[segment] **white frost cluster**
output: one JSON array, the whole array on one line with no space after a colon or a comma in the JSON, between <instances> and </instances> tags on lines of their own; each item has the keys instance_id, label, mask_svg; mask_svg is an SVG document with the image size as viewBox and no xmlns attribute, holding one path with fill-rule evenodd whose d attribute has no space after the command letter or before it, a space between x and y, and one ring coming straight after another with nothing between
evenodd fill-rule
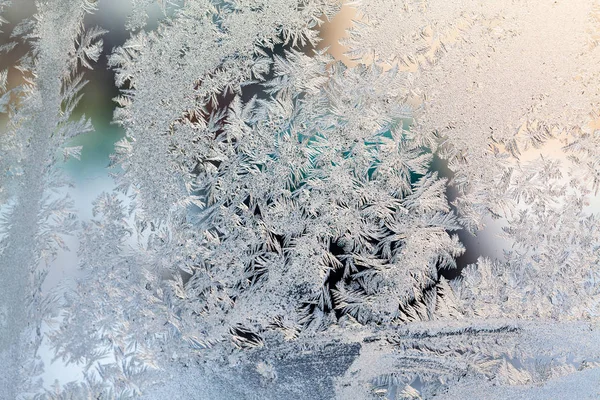
<instances>
[{"instance_id":1,"label":"white frost cluster","mask_svg":"<svg viewBox=\"0 0 600 400\"><path fill-rule=\"evenodd\" d=\"M128 40L108 56L119 94L114 119L125 131L112 157L118 189L95 200L92 221L76 221L69 200L55 193L67 183L54 166L62 158L77 157L82 149L65 145L70 137L92 130L88 119L72 117L85 84L81 70L91 68L103 53L102 28L83 29L83 15L102 5L102 0L38 0L35 17L13 27L13 43L0 43L0 51L11 52L19 45L31 48L12 69L0 72L0 110L9 117L0 139L0 274L0 364L0 386L8 387L7 398L63 399L164 398L163 384L171 398L294 398L385 399L416 398L544 398L550 387L570 388L579 380L597 377L600 232L599 218L590 205L600 186L598 155L600 127L600 3L594 0L577 2L538 0L488 1L363 0L343 5L335 0L238 0L132 1ZM483 258L461 270L458 279L446 279L465 250L457 232L479 232L491 218L501 221L509 248L497 259ZM48 263L63 246L63 235L77 232L81 277L59 300L40 295ZM84 380L42 389L33 378L43 369L38 356L41 322L58 316L47 335L57 358L82 365ZM353 64L345 65L318 48L321 28L343 7L356 7L356 19L343 43ZM154 31L145 28L149 8L160 8L166 17ZM444 178L432 163L436 156L448 165L450 179ZM589 383L574 398L597 395ZM445 193L450 189L458 193L451 205ZM0 0L0 16L11 4Z\"/></svg>"}]
</instances>

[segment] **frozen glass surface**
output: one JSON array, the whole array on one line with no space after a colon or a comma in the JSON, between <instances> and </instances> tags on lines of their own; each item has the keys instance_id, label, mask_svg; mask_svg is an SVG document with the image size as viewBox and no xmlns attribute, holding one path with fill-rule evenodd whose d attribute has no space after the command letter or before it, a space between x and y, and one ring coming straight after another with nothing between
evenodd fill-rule
<instances>
[{"instance_id":1,"label":"frozen glass surface","mask_svg":"<svg viewBox=\"0 0 600 400\"><path fill-rule=\"evenodd\" d=\"M1 399L263 399L598 398L600 208L600 3L596 0L421 0L127 0L0 0L0 389Z\"/></svg>"}]
</instances>

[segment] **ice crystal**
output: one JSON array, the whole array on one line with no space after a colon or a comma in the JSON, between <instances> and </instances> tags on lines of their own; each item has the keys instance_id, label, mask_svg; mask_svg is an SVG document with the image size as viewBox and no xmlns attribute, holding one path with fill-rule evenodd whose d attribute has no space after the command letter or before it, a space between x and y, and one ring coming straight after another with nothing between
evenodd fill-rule
<instances>
[{"instance_id":1,"label":"ice crystal","mask_svg":"<svg viewBox=\"0 0 600 400\"><path fill-rule=\"evenodd\" d=\"M2 219L1 224L0 361L8 366L0 377L10 399L34 393L22 378L39 373L40 320L56 314L57 302L40 294L48 262L64 244L62 237L78 228L80 275L60 303L60 317L47 336L56 357L82 367L83 380L38 391L38 399L95 398L325 398L356 399L544 397L552 387L571 388L578 379L597 378L598 355L598 218L590 206L600 185L597 145L600 126L598 79L600 7L597 1L577 2L535 0L483 2L367 0L343 5L333 0L132 1L128 41L113 49L109 59L119 91L114 119L125 131L112 156L118 188L95 199L93 220L81 222L73 218L70 201L52 192L65 182L53 165L62 158L78 157L82 149L68 144L68 139L91 129L89 120L73 118L85 81L80 71L91 68L103 53L102 28L83 29L83 16L97 6L92 0L36 1L36 16L13 27L13 40L32 47L14 68L0 71L0 109L9 115L7 129L0 138ZM482 257L449 279L464 249L457 232L480 232L491 218L501 222L507 247L498 259ZM352 62L341 63L319 47L320 30L343 6L356 8L356 20L343 43ZM158 7L165 17L155 30L146 26L150 8ZM576 397L595 395L589 384L579 388ZM434 156L449 168L445 171L433 165ZM16 46L7 42L0 50L9 52ZM16 72L25 83L14 87ZM457 193L451 205L445 193ZM0 14L10 4L0 0Z\"/></svg>"},{"instance_id":2,"label":"ice crystal","mask_svg":"<svg viewBox=\"0 0 600 400\"><path fill-rule=\"evenodd\" d=\"M24 21L13 30L13 35L27 41L32 48L9 73L20 73L23 84L11 88L6 82L6 73L2 74L2 88L7 91L3 97L9 116L7 129L0 138L3 160L1 182L8 203L3 215L0 230L4 234L0 244L1 302L6 309L0 329L0 356L3 361L3 372L0 376L0 385L6 398L16 398L29 390L27 382L39 373L37 349L41 341L40 326L42 319L52 314L52 299L42 297L40 287L47 272L45 266L64 244L62 236L73 231L77 222L73 218L71 201L51 192L64 185L64 180L53 167L57 160L57 150L74 136L90 130L92 125L85 118L70 122L70 116L79 99L79 93L84 83L77 71L79 61L85 63L96 58L98 53L85 49L100 31L93 32L91 38L82 30L82 20L90 5L87 1L73 1L63 0L51 5L38 1L35 19ZM90 40L77 40L81 36Z\"/></svg>"}]
</instances>

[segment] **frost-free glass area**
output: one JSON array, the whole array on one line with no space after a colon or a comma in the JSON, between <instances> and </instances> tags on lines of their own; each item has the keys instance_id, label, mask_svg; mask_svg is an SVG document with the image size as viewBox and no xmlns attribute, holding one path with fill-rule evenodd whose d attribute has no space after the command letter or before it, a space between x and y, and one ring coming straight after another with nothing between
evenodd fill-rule
<instances>
[{"instance_id":1,"label":"frost-free glass area","mask_svg":"<svg viewBox=\"0 0 600 400\"><path fill-rule=\"evenodd\" d=\"M598 363L598 173L600 4L596 1L426 1L364 0L355 3L332 0L208 1L100 0L0 1L0 328L1 398L17 399L191 399L551 398L574 399L597 397Z\"/></svg>"}]
</instances>

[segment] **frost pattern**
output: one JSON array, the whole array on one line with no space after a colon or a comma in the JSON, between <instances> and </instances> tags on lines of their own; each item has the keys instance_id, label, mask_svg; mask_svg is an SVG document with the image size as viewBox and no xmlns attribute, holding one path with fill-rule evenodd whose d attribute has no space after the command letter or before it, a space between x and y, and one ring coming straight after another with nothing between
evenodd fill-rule
<instances>
[{"instance_id":1,"label":"frost pattern","mask_svg":"<svg viewBox=\"0 0 600 400\"><path fill-rule=\"evenodd\" d=\"M0 357L3 371L0 375L0 385L6 398L15 399L36 388L35 378L42 367L36 350L41 342L40 325L43 319L55 316L55 303L52 297L42 297L41 286L47 273L46 265L64 245L63 236L74 231L76 223L72 213L72 201L57 194L57 190L66 184L65 180L53 167L58 160L57 152L71 137L91 130L91 123L84 118L70 122L70 117L79 99L79 93L85 83L78 71L78 65L97 60L98 52L88 50L99 31L91 32L91 38L82 28L83 17L92 7L88 1L75 1L63 0L50 5L43 2L36 3L37 11L35 18L21 22L13 32L14 39L30 45L31 49L8 73L19 73L24 83L10 88L6 73L0 75L3 91L2 104L9 117L7 128L0 139L3 160L1 182L3 199L6 203L0 223L1 240L0 245L0 303L3 307L2 320L0 324ZM1 2L0 7L7 6L8 2ZM12 47L8 46L2 51L10 51Z\"/></svg>"},{"instance_id":2,"label":"frost pattern","mask_svg":"<svg viewBox=\"0 0 600 400\"><path fill-rule=\"evenodd\" d=\"M229 5L220 9L192 2L180 10L172 24L161 26L156 33L139 32L112 56L111 63L117 66L117 84L126 84L117 115L128 134L119 144L115 161L124 167L121 190L131 186L136 198L134 219L141 246L107 261L96 241L84 237L83 267L90 272L73 297L73 305L56 336L60 355L73 361L84 357L88 369L103 355L85 356L80 346L97 348L108 339L116 364L111 373L130 383L124 390L135 393L131 372L117 362L124 357L144 369L153 366L142 349L173 348L166 338L179 337L194 349L216 346L254 347L281 335L288 338L329 327L339 317L360 321L384 323L399 317L400 307L408 304L420 290L435 284L439 268L455 268L454 258L464 250L456 237L447 233L460 228L445 199L445 181L427 170L432 156L415 143L406 125L411 110L405 103L409 82L392 70L386 73L376 66L348 69L317 53L312 58L292 48L315 42L317 17L334 9L327 3L306 4L281 21L281 7ZM107 196L98 203L106 220L89 227L114 241L105 249L120 248L129 228L120 223L126 216L115 197ZM144 304L142 313L157 314L152 328L127 327L137 308L108 308L130 284L125 281L145 282L134 304ZM99 310L98 329L90 336L74 329L87 312L84 298L98 298L94 288L116 297ZM291 48L269 56L271 49L282 45ZM262 16L261 25L251 25L256 11ZM148 63L160 53L165 64ZM165 76L166 85L157 84L156 75ZM207 35L205 41L197 41L197 35ZM177 347L166 353L182 353ZM71 345L60 343L70 337Z\"/></svg>"},{"instance_id":3,"label":"frost pattern","mask_svg":"<svg viewBox=\"0 0 600 400\"><path fill-rule=\"evenodd\" d=\"M600 101L597 69L600 7L596 1L575 4L561 1L464 2L363 0L356 3L358 19L344 44L356 65L346 66L318 50L318 27L340 10L337 2L324 0L228 1L189 0L173 8L172 15L152 31L143 30L150 1L135 1L129 28L136 32L109 57L120 93L115 119L127 132L114 153L118 191L101 195L94 204L94 219L80 227L82 277L64 297L60 323L49 336L58 357L83 365L85 379L39 394L37 398L161 398L155 383L171 381L171 396L193 394L213 399L234 393L241 398L308 398L318 362L332 364L331 375L315 381L313 389L323 398L465 398L487 394L501 398L522 393L542 397L545 390L598 367L598 217L588 207L599 187L597 153ZM83 1L75 20L38 3L40 18L17 27L18 35L34 40L34 52L22 60L21 72L32 75L25 87L9 92L26 100L11 109L10 132L2 140L5 198L9 202L1 257L3 264L33 271L44 255L52 255L56 228L71 231L75 224L66 213L53 230L38 222L69 203L42 195L55 183L44 176L57 154L76 157L80 149L60 148L64 138L89 129L88 121L68 122L83 82L72 70L89 66L100 56L102 29L81 32L80 21L90 2ZM500 259L481 258L450 282L440 272L453 269L464 249L454 231L481 231L490 217L504 222L504 236L512 245ZM453 179L440 178L431 165L434 154L448 163ZM12 333L4 349L17 349L18 334L27 328L4 323ZM43 275L29 289L16 279L13 294L34 293ZM14 309L0 309L1 323L16 317ZM37 234L36 241L18 247L18 237ZM452 205L445 196L449 185L459 194ZM50 33L57 22L67 27L58 36ZM6 91L6 73L0 73L0 88ZM244 370L244 380L235 377L236 368Z\"/></svg>"}]
</instances>

